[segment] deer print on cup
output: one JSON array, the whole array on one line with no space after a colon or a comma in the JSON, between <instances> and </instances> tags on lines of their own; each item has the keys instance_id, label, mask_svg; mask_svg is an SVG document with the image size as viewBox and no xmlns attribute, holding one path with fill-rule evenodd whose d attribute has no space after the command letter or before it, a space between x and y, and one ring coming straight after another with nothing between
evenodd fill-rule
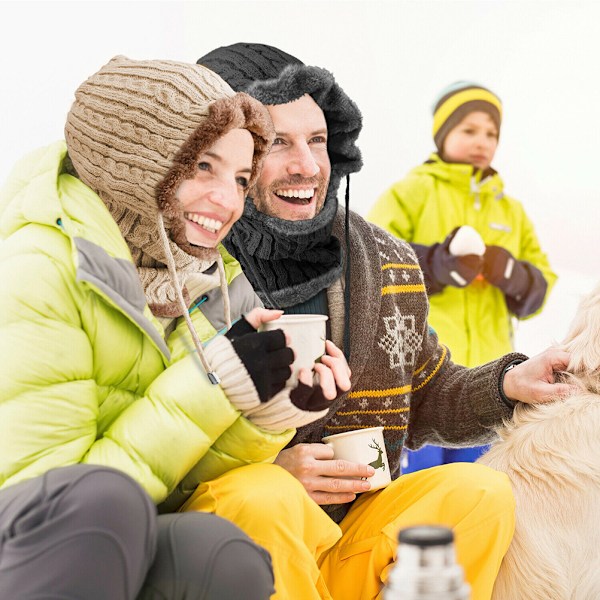
<instances>
[{"instance_id":1,"label":"deer print on cup","mask_svg":"<svg viewBox=\"0 0 600 600\"><path fill-rule=\"evenodd\" d=\"M359 464L369 465L375 469L375 474L367 479L371 484L371 492L386 487L391 481L383 433L384 427L376 427L342 432L324 437L322 441L332 447L334 451L334 458L340 459ZM377 452L375 461L373 449Z\"/></svg>"},{"instance_id":2,"label":"deer print on cup","mask_svg":"<svg viewBox=\"0 0 600 600\"><path fill-rule=\"evenodd\" d=\"M373 445L369 444L369 447L378 451L378 457L374 462L367 463L375 469L381 469L385 472L385 463L382 457L383 451L378 443L372 438Z\"/></svg>"}]
</instances>

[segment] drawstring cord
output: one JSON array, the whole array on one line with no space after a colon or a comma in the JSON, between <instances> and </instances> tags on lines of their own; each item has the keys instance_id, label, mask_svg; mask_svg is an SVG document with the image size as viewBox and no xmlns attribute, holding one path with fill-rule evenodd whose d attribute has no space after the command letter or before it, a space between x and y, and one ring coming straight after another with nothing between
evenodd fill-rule
<instances>
[{"instance_id":1,"label":"drawstring cord","mask_svg":"<svg viewBox=\"0 0 600 600\"><path fill-rule=\"evenodd\" d=\"M159 234L166 254L168 270L173 282L180 307L189 330L197 353L204 368L209 380L214 385L220 384L220 379L216 372L212 371L202 349L201 342L192 322L182 292L182 286L177 275L175 263L169 245L169 241L165 230L163 216L159 210L158 215ZM221 258L221 263L219 271L221 282L221 291L223 288L223 279L221 276L221 270L224 270ZM229 307L228 297L227 295L227 306ZM230 316L228 322L230 327Z\"/></svg>"},{"instance_id":2,"label":"drawstring cord","mask_svg":"<svg viewBox=\"0 0 600 600\"><path fill-rule=\"evenodd\" d=\"M350 181L350 175L346 174L345 206L345 237L346 253L344 303L345 308L344 317L344 356L349 364L350 358L350 299L351 277L350 237L350 218L349 211Z\"/></svg>"}]
</instances>

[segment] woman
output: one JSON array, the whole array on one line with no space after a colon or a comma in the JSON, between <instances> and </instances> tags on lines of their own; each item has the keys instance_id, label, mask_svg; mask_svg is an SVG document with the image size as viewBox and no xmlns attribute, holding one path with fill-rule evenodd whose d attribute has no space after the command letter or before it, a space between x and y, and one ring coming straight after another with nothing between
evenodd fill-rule
<instances>
[{"instance_id":1,"label":"woman","mask_svg":"<svg viewBox=\"0 0 600 600\"><path fill-rule=\"evenodd\" d=\"M293 436L295 428L322 416L330 392L304 382L291 392L283 387L294 358L281 331L256 333L257 325L282 313L263 309L235 261L218 245L242 212L246 188L254 181L274 134L263 106L243 94L235 94L217 75L199 66L166 61L137 61L118 56L79 86L65 126L65 140L33 153L16 166L0 197L0 270L4 281L0 295L0 597L149 598L267 598L273 592L269 556L229 522L205 514L156 515L156 504L173 511L198 482L244 464L271 460Z\"/></svg>"}]
</instances>

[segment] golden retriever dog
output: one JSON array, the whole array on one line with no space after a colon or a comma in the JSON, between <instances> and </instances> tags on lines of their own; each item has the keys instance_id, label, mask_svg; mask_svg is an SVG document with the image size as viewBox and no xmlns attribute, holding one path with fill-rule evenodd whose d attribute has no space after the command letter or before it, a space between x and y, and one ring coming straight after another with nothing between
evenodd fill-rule
<instances>
[{"instance_id":1,"label":"golden retriever dog","mask_svg":"<svg viewBox=\"0 0 600 600\"><path fill-rule=\"evenodd\" d=\"M499 430L499 438L478 462L506 473L511 481L516 501L516 526L514 538L503 561L494 587L493 600L600 600L600 285L581 302L566 338L560 346L572 354L570 363L562 379L574 385L574 393L567 398L540 405L517 404L512 420Z\"/></svg>"}]
</instances>

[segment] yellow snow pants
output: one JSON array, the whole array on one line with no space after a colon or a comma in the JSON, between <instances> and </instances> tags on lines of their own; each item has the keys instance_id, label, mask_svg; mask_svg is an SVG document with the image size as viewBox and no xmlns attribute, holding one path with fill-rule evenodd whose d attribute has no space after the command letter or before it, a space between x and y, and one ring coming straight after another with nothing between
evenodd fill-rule
<instances>
[{"instance_id":1,"label":"yellow snow pants","mask_svg":"<svg viewBox=\"0 0 600 600\"><path fill-rule=\"evenodd\" d=\"M472 589L472 600L489 600L500 564L513 536L515 503L508 477L483 465L468 463L452 463L401 476L385 489L361 495L338 527L310 497L299 481L281 467L269 464L243 466L200 486L182 509L215 513L233 522L271 553L275 576L275 600L369 600L382 598L382 587L395 560L398 530L408 526L426 524L444 525L453 528L458 562L462 565Z\"/></svg>"}]
</instances>

